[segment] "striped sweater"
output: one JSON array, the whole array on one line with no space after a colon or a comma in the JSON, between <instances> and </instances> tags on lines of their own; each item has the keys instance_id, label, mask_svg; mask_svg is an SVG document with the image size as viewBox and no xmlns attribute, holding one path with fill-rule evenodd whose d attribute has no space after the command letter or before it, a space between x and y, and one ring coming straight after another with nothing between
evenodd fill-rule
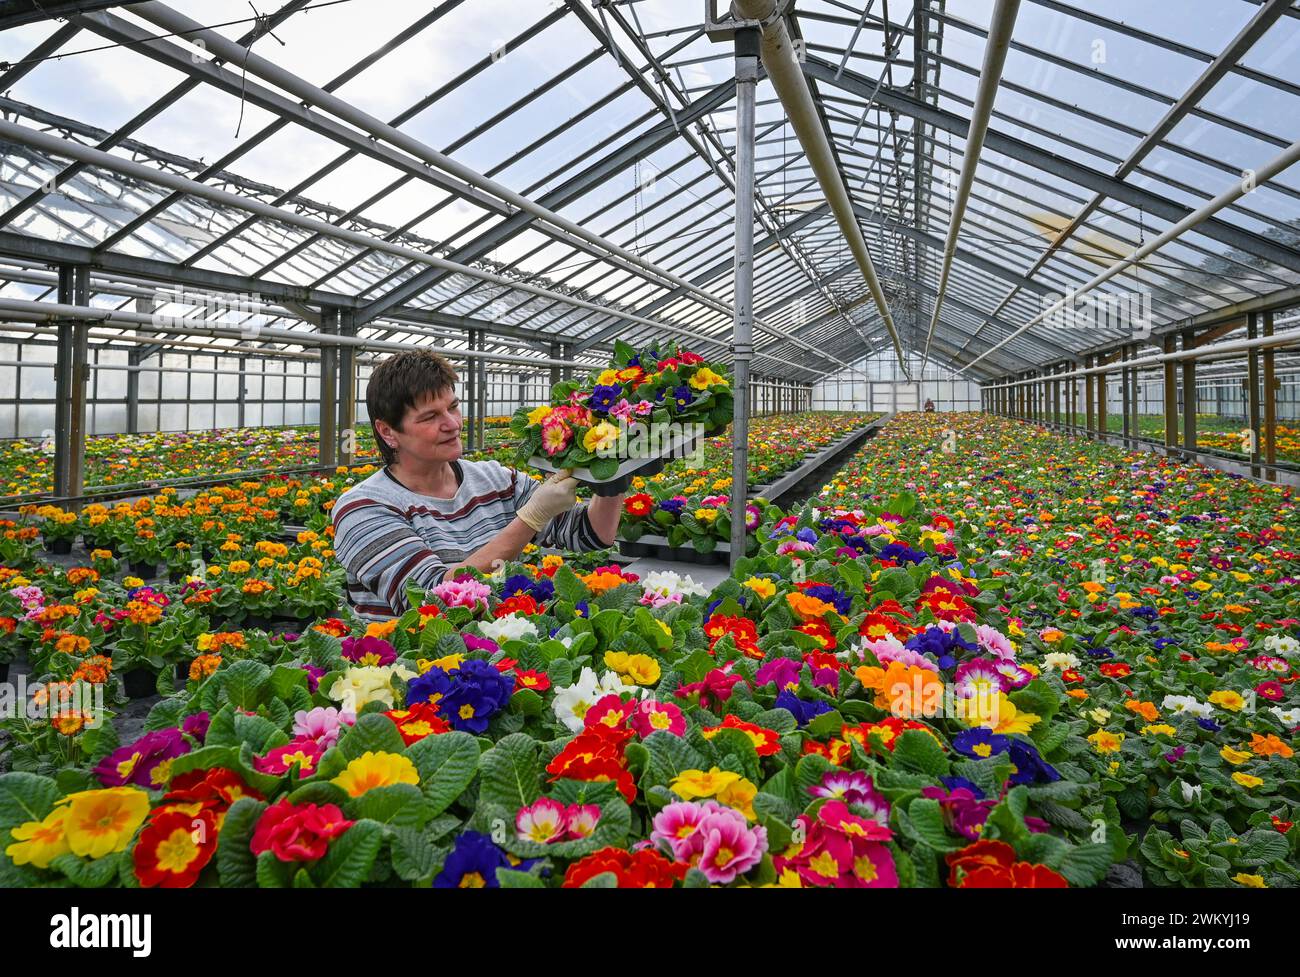
<instances>
[{"instance_id":1,"label":"striped sweater","mask_svg":"<svg viewBox=\"0 0 1300 977\"><path fill-rule=\"evenodd\" d=\"M451 500L410 492L383 467L341 495L332 510L335 555L346 570L348 600L362 619L383 620L398 616L408 609L406 587L412 583L426 590L440 583L447 569L484 545L508 525L538 485L533 479L493 461L452 463L460 484ZM605 547L592 528L584 504L553 519L533 540L541 545L576 551L598 550Z\"/></svg>"}]
</instances>

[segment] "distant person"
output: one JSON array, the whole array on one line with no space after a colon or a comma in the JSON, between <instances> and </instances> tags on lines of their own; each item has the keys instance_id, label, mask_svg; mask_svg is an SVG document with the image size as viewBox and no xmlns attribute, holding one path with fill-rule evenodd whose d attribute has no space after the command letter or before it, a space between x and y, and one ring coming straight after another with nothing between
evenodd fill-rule
<instances>
[{"instance_id":1,"label":"distant person","mask_svg":"<svg viewBox=\"0 0 1300 977\"><path fill-rule=\"evenodd\" d=\"M931 399L926 399L923 410L927 413L935 412L936 409L934 403Z\"/></svg>"},{"instance_id":2,"label":"distant person","mask_svg":"<svg viewBox=\"0 0 1300 977\"><path fill-rule=\"evenodd\" d=\"M614 543L623 509L621 496L595 497L589 504L577 505L574 479L558 472L542 484L495 461L461 462L461 411L454 387L457 377L447 360L430 350L413 350L391 356L376 367L368 384L367 406L384 467L341 495L332 509L335 552L346 571L347 598L361 618L379 620L400 616L407 608L407 585L427 590L467 566L486 572L517 557L530 541L574 551L597 551Z\"/></svg>"}]
</instances>

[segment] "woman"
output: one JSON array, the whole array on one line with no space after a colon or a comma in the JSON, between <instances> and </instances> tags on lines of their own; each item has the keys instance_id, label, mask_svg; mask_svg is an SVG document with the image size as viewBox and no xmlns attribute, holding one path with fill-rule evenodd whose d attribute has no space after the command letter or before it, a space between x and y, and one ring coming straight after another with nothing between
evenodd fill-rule
<instances>
[{"instance_id":1,"label":"woman","mask_svg":"<svg viewBox=\"0 0 1300 977\"><path fill-rule=\"evenodd\" d=\"M558 472L541 484L494 461L461 462L461 408L455 393L456 375L445 358L425 349L396 354L379 364L368 381L367 406L384 467L343 494L333 507L334 549L347 574L347 598L361 617L375 621L398 616L408 609L407 588L413 585L425 591L465 566L488 572L515 558L529 542L577 551L601 549L614 543L622 510L622 496L596 497L588 504L576 505L576 481Z\"/></svg>"}]
</instances>

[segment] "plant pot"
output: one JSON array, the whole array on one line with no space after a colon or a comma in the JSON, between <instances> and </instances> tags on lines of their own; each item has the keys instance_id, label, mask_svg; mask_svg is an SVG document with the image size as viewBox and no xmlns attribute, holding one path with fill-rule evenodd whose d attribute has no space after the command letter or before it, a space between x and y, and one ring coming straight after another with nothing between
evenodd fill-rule
<instances>
[{"instance_id":1,"label":"plant pot","mask_svg":"<svg viewBox=\"0 0 1300 977\"><path fill-rule=\"evenodd\" d=\"M60 538L45 541L45 548L49 553L65 555L70 553L73 545L73 540L69 538Z\"/></svg>"},{"instance_id":2,"label":"plant pot","mask_svg":"<svg viewBox=\"0 0 1300 977\"><path fill-rule=\"evenodd\" d=\"M0 663L0 683L8 682L10 667L10 663Z\"/></svg>"},{"instance_id":3,"label":"plant pot","mask_svg":"<svg viewBox=\"0 0 1300 977\"><path fill-rule=\"evenodd\" d=\"M129 567L131 574L146 580L156 577L158 572L158 567L156 563L139 561L131 561Z\"/></svg>"},{"instance_id":4,"label":"plant pot","mask_svg":"<svg viewBox=\"0 0 1300 977\"><path fill-rule=\"evenodd\" d=\"M137 667L122 673L124 692L130 699L142 699L157 693L157 677L153 672L145 668Z\"/></svg>"},{"instance_id":5,"label":"plant pot","mask_svg":"<svg viewBox=\"0 0 1300 977\"><path fill-rule=\"evenodd\" d=\"M255 628L266 631L271 630L274 623L273 619L268 616L253 614L248 614L242 623L242 627L247 628Z\"/></svg>"},{"instance_id":6,"label":"plant pot","mask_svg":"<svg viewBox=\"0 0 1300 977\"><path fill-rule=\"evenodd\" d=\"M190 663L178 662L175 665L175 673L177 680L183 683L188 682Z\"/></svg>"}]
</instances>

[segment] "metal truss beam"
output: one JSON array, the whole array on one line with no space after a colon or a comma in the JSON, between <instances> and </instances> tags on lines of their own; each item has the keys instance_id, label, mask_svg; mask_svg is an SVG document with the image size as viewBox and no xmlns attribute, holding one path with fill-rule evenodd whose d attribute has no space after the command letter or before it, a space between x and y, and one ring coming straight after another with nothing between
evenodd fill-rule
<instances>
[{"instance_id":1,"label":"metal truss beam","mask_svg":"<svg viewBox=\"0 0 1300 977\"><path fill-rule=\"evenodd\" d=\"M1138 207L1163 220L1176 224L1192 213L1194 209L1150 191L1118 179L1109 174L1079 164L1020 139L990 128L985 139L985 148L1130 206ZM1210 218L1197 225L1196 232L1243 252L1295 271L1300 271L1300 252L1272 239L1217 218ZM876 93L876 101L886 109L892 109L964 139L969 131L969 121L956 113L919 101L907 93L882 87ZM868 97L875 87L869 80L845 70L837 79L835 66L811 57L804 62L804 69L809 75L860 97Z\"/></svg>"}]
</instances>

